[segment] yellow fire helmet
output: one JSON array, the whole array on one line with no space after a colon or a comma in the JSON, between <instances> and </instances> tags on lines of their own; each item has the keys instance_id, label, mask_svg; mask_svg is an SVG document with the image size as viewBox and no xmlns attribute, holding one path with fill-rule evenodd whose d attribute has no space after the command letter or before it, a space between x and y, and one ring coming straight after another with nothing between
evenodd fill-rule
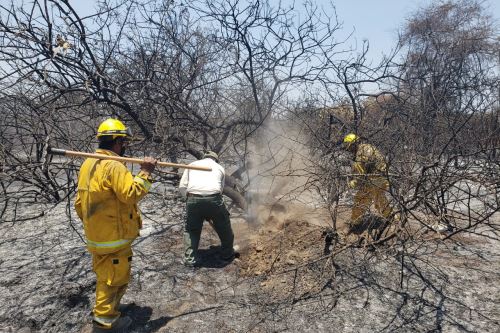
<instances>
[{"instance_id":1,"label":"yellow fire helmet","mask_svg":"<svg viewBox=\"0 0 500 333\"><path fill-rule=\"evenodd\" d=\"M115 139L119 137L124 137L128 139L132 139L132 134L129 128L126 127L120 120L109 118L104 121L99 125L98 129L97 138L108 136L112 136L112 139Z\"/></svg>"},{"instance_id":2,"label":"yellow fire helmet","mask_svg":"<svg viewBox=\"0 0 500 333\"><path fill-rule=\"evenodd\" d=\"M359 140L359 138L356 134L352 133L350 133L346 135L343 140L343 144L346 149L350 149L351 145Z\"/></svg>"},{"instance_id":3,"label":"yellow fire helmet","mask_svg":"<svg viewBox=\"0 0 500 333\"><path fill-rule=\"evenodd\" d=\"M348 133L344 138L343 142L347 144L350 144L357 141L359 138L356 134L352 133Z\"/></svg>"}]
</instances>

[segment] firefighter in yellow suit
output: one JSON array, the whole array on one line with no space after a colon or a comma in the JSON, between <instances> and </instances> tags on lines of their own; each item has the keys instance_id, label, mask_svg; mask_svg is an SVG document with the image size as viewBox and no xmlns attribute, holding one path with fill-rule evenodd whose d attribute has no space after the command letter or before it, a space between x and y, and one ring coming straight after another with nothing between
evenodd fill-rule
<instances>
[{"instance_id":1,"label":"firefighter in yellow suit","mask_svg":"<svg viewBox=\"0 0 500 333\"><path fill-rule=\"evenodd\" d=\"M349 187L357 190L354 199L351 217L351 230L362 223L363 216L373 203L379 214L387 220L392 216L392 210L388 200L385 195L389 188L389 182L387 176L387 166L384 158L377 148L367 143L361 143L359 138L356 134L350 133L344 137L343 143L346 150L354 154L354 161L352 167L352 178L349 182Z\"/></svg>"},{"instance_id":2,"label":"firefighter in yellow suit","mask_svg":"<svg viewBox=\"0 0 500 333\"><path fill-rule=\"evenodd\" d=\"M156 164L156 160L147 156L141 166L141 171L134 177L122 162L89 158L85 160L80 169L78 180L78 191L75 204L76 211L83 223L88 250L92 255L93 269L97 276L95 305L93 311L93 317L94 327L101 329L127 328L132 322L129 317L120 317L119 307L120 301L126 290L129 281L132 256L131 244L138 235L142 224L141 218L138 211L137 204L148 192L151 186L151 176ZM99 141L99 147L95 152L106 155L123 155L131 134L127 127L121 121L114 119L107 119L99 125L97 137Z\"/></svg>"}]
</instances>

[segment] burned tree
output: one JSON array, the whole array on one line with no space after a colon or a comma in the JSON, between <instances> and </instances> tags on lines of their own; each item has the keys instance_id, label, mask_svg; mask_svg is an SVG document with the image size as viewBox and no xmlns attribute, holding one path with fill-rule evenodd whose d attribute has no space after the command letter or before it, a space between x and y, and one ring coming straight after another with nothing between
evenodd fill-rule
<instances>
[{"instance_id":1,"label":"burned tree","mask_svg":"<svg viewBox=\"0 0 500 333\"><path fill-rule=\"evenodd\" d=\"M0 158L0 213L9 223L2 223L1 250L15 257L2 259L0 289L6 293L19 293L19 300L8 300L0 324L46 330L79 331L88 309L91 284L81 262L85 260L77 228L72 229L71 203L76 163L43 156L44 146L49 143L74 150L93 150L96 125L105 117L120 117L137 133L132 152L182 162L199 157L205 149L216 150L231 175L224 193L244 208L251 193L263 197L262 214L255 217L262 225L241 222L238 226L245 229L241 261L220 271L215 265L189 273L177 262L182 229L182 205L175 197L175 177L159 173L158 192L144 207L146 234L135 244L139 253L132 294L148 304L135 313L144 316L135 330L152 330L175 324L179 330L250 331L354 329L387 331L430 330L495 331L498 327L496 303L488 296L495 293L497 275L482 258L495 261L495 247L485 252L486 240L498 243L498 96L498 74L489 69L497 65L494 52L498 42L483 9L474 2L437 3L411 17L401 34L400 49L375 66L368 61L368 43L359 52L347 49L335 37L340 28L333 8L319 8L307 1L305 15L299 16L294 6L272 6L268 1L143 1L100 2L96 12L84 17L67 1L37 1L21 6L2 4L0 26L1 81ZM350 242L341 235L349 214L351 196L345 183L350 175L350 157L337 146L347 132L355 132L378 147L387 157L394 210L402 215L378 241ZM56 206L57 214L39 218L22 212L43 212L37 205L24 210L26 202L45 201L56 202L66 199L68 204ZM43 269L48 279L24 283L38 269ZM259 192L258 176L271 188ZM13 244L30 258L11 253ZM53 275L62 278L55 293ZM243 220L236 208L232 219ZM34 218L23 225L23 218Z\"/></svg>"},{"instance_id":2,"label":"burned tree","mask_svg":"<svg viewBox=\"0 0 500 333\"><path fill-rule=\"evenodd\" d=\"M266 2L258 2L245 6L230 2L212 3L193 2L188 5L172 3L141 2L101 3L95 15L81 17L69 2L36 1L29 7L3 6L1 26L3 38L2 52L6 65L3 70L4 95L12 95L14 89L33 92L25 95L34 108L46 107L59 117L81 123L85 130L71 135L55 121L48 126L56 144L61 134L66 137L78 137L78 147L91 147L91 131L100 117L109 116L119 117L130 123L142 142L136 145L136 151L147 150L153 141L157 150L149 153L172 160L199 157L205 149L215 150L235 171L234 178L229 175L226 193L243 209L246 205L244 195L248 182L236 179L245 173L247 156L246 141L268 119L283 110L287 92L294 87L314 79L323 71L330 54L340 51L341 45L332 39L338 27L337 22L327 17L324 21L316 7L308 4L308 14L299 22L292 7L272 7Z\"/></svg>"}]
</instances>

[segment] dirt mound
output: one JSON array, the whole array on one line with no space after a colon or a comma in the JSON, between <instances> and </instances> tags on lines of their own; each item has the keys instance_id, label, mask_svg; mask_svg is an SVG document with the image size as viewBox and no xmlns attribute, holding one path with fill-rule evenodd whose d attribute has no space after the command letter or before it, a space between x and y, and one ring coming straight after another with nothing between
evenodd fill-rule
<instances>
[{"instance_id":1,"label":"dirt mound","mask_svg":"<svg viewBox=\"0 0 500 333\"><path fill-rule=\"evenodd\" d=\"M318 282L323 274L331 271L331 265L326 270L322 268L318 269L317 264L313 261L323 255L324 247L324 239L325 231L329 228L310 223L304 219L288 218L281 218L271 214L261 225L247 245L241 252L241 259L237 263L240 270L240 276L248 278L257 277L260 282L260 287L270 297L271 302L289 298L293 299L319 290L321 286Z\"/></svg>"},{"instance_id":2,"label":"dirt mound","mask_svg":"<svg viewBox=\"0 0 500 333\"><path fill-rule=\"evenodd\" d=\"M281 272L307 262L309 260L322 254L324 240L323 239L323 234L326 228L311 224L304 220L285 219L284 221L280 221L272 215L258 231L258 235L242 253L246 260L241 262L242 275L249 276L259 275L269 273Z\"/></svg>"}]
</instances>

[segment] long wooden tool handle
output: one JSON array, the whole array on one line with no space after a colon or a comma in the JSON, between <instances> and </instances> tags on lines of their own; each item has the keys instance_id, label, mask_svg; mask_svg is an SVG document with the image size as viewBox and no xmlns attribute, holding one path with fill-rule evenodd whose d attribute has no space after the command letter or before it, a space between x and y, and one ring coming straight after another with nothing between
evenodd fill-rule
<instances>
[{"instance_id":1,"label":"long wooden tool handle","mask_svg":"<svg viewBox=\"0 0 500 333\"><path fill-rule=\"evenodd\" d=\"M56 148L48 147L47 152L48 154L74 157L91 158L113 160L138 164L142 164L144 161L143 159L126 157L93 153L87 153L83 152L60 149ZM204 171L212 171L212 169L208 167L193 166L182 164L173 163L157 161L157 165L163 167L170 167L188 169Z\"/></svg>"}]
</instances>

